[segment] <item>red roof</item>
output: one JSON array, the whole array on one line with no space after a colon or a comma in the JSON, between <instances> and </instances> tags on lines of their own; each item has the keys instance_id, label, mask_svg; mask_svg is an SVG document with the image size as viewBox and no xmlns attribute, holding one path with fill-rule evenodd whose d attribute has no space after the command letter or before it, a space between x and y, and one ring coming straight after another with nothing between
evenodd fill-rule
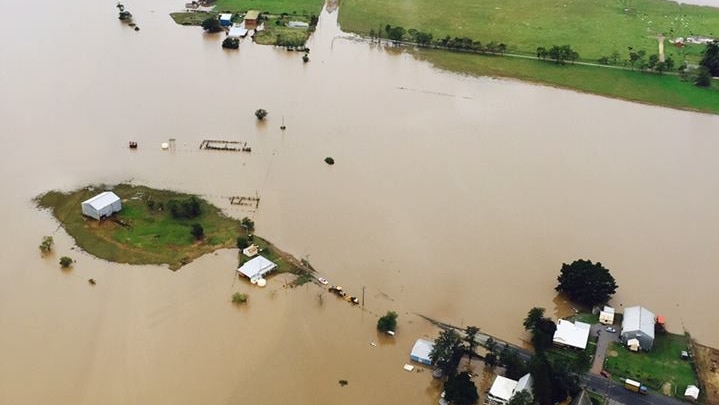
<instances>
[{"instance_id":1,"label":"red roof","mask_svg":"<svg viewBox=\"0 0 719 405\"><path fill-rule=\"evenodd\" d=\"M661 315L660 315L658 316L657 317L657 323L661 324L665 324L665 316Z\"/></svg>"}]
</instances>

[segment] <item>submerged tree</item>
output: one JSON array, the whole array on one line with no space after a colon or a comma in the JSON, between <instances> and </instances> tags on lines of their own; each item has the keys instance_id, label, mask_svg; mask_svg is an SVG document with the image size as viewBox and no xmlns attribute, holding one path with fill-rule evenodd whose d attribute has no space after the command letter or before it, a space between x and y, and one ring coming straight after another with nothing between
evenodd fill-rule
<instances>
[{"instance_id":1,"label":"submerged tree","mask_svg":"<svg viewBox=\"0 0 719 405\"><path fill-rule=\"evenodd\" d=\"M52 236L44 236L40 245L39 244L39 249L40 249L42 253L48 253L52 251L52 248L54 244L54 240Z\"/></svg>"},{"instance_id":2,"label":"submerged tree","mask_svg":"<svg viewBox=\"0 0 719 405\"><path fill-rule=\"evenodd\" d=\"M219 32L223 30L222 26L219 20L215 17L210 17L206 19L201 23L201 27L206 31L210 33L214 33Z\"/></svg>"},{"instance_id":3,"label":"submerged tree","mask_svg":"<svg viewBox=\"0 0 719 405\"><path fill-rule=\"evenodd\" d=\"M75 261L71 258L66 256L64 256L60 258L59 263L62 268L66 268L70 267L73 263Z\"/></svg>"},{"instance_id":4,"label":"submerged tree","mask_svg":"<svg viewBox=\"0 0 719 405\"><path fill-rule=\"evenodd\" d=\"M384 316L380 317L377 323L377 329L381 332L386 332L395 331L397 326L397 322L398 314L393 311L388 311Z\"/></svg>"},{"instance_id":5,"label":"submerged tree","mask_svg":"<svg viewBox=\"0 0 719 405\"><path fill-rule=\"evenodd\" d=\"M265 119L269 113L264 109L260 108L255 111L255 115L257 119L261 121Z\"/></svg>"},{"instance_id":6,"label":"submerged tree","mask_svg":"<svg viewBox=\"0 0 719 405\"><path fill-rule=\"evenodd\" d=\"M606 303L616 291L617 287L615 280L610 274L608 269L604 268L600 262L594 263L590 260L584 260L580 259L570 264L563 264L559 275L557 279L559 283L555 289L559 292L565 293L574 301L590 308L596 305Z\"/></svg>"},{"instance_id":7,"label":"submerged tree","mask_svg":"<svg viewBox=\"0 0 719 405\"><path fill-rule=\"evenodd\" d=\"M453 404L462 405L468 405L476 403L478 401L479 397L475 383L472 381L469 373L465 372L455 375L450 375L444 385L445 395L446 400Z\"/></svg>"},{"instance_id":8,"label":"submerged tree","mask_svg":"<svg viewBox=\"0 0 719 405\"><path fill-rule=\"evenodd\" d=\"M453 362L455 355L461 347L461 338L457 332L453 329L446 329L448 330L443 330L435 341L429 356L433 365L441 369L445 375L450 375L454 374Z\"/></svg>"}]
</instances>

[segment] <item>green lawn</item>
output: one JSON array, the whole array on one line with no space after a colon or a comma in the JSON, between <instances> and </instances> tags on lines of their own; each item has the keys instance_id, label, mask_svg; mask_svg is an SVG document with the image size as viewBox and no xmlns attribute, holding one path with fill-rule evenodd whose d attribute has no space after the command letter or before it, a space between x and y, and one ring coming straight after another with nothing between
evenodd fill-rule
<instances>
[{"instance_id":1,"label":"green lawn","mask_svg":"<svg viewBox=\"0 0 719 405\"><path fill-rule=\"evenodd\" d=\"M123 184L113 187L113 191L122 199L123 209L110 219L99 221L82 216L81 202L99 193L100 189L85 188L68 193L52 191L38 197L39 207L51 209L54 215L81 248L97 257L114 262L136 264L168 264L171 269L175 270L201 256L221 248L235 248L237 237L248 234L238 220L227 217L216 207L200 199L201 215L192 219L174 219L168 209L168 201L188 199L189 195L170 191ZM266 257L276 262L280 271L300 272L300 268L295 260L256 235L253 241L264 249ZM198 222L204 229L204 238L198 241L190 233L191 226ZM154 202L152 209L148 201Z\"/></svg>"},{"instance_id":2,"label":"green lawn","mask_svg":"<svg viewBox=\"0 0 719 405\"><path fill-rule=\"evenodd\" d=\"M339 20L343 30L367 35L371 29L383 29L386 24L411 28L432 33L435 39L447 36L467 37L486 43L493 41L506 43L510 52L535 54L536 47L569 44L576 50L582 59L594 61L615 51L619 52L624 60L628 57L628 47L646 50L648 55L658 52L658 43L654 36L663 32L668 38L692 35L719 36L719 9L681 4L666 0L535 0L531 1L505 0L451 0L440 2L433 0L341 0ZM682 60L684 52L694 61L703 46L692 46L682 51L667 42L664 50L677 61Z\"/></svg>"},{"instance_id":3,"label":"green lawn","mask_svg":"<svg viewBox=\"0 0 719 405\"><path fill-rule=\"evenodd\" d=\"M303 16L298 16L295 18L270 16L265 23L265 29L255 35L255 42L262 45L297 44L296 46L303 45L307 40L310 34L309 28L292 28L285 26L290 20L306 22L309 22L309 19Z\"/></svg>"},{"instance_id":4,"label":"green lawn","mask_svg":"<svg viewBox=\"0 0 719 405\"><path fill-rule=\"evenodd\" d=\"M320 14L324 0L217 0L215 10L219 12L245 12L248 10L258 10L264 13L275 14L279 15L283 13L310 16Z\"/></svg>"},{"instance_id":5,"label":"green lawn","mask_svg":"<svg viewBox=\"0 0 719 405\"><path fill-rule=\"evenodd\" d=\"M683 335L663 334L657 334L652 350L647 353L640 352L636 353L630 351L620 344L613 344L608 350L606 369L611 372L614 379L630 378L639 381L651 389L660 391L664 383L668 382L672 384L671 390L672 396L676 390L677 397L682 397L686 386L698 382L690 361L680 359L681 350L688 350L689 338ZM615 350L619 355L614 357L609 353Z\"/></svg>"},{"instance_id":6,"label":"green lawn","mask_svg":"<svg viewBox=\"0 0 719 405\"><path fill-rule=\"evenodd\" d=\"M177 24L184 25L191 25L198 26L202 24L202 22L208 18L217 18L217 13L211 13L189 12L178 12L174 13L169 14Z\"/></svg>"},{"instance_id":7,"label":"green lawn","mask_svg":"<svg viewBox=\"0 0 719 405\"><path fill-rule=\"evenodd\" d=\"M545 61L473 54L425 49L414 52L421 59L427 60L440 69L480 76L494 76L514 78L618 98L670 107L714 113L719 113L719 84L715 82L711 89L699 88L672 75L660 75L624 70L578 65L558 65Z\"/></svg>"}]
</instances>

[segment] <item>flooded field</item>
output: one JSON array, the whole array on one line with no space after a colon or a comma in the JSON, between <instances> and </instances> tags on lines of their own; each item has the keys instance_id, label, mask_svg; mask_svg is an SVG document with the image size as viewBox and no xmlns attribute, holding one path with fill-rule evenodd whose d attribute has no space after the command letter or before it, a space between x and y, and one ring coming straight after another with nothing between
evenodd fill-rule
<instances>
[{"instance_id":1,"label":"flooded field","mask_svg":"<svg viewBox=\"0 0 719 405\"><path fill-rule=\"evenodd\" d=\"M0 270L0 404L157 404L238 403L359 404L436 403L437 392L429 372L407 373L401 369L415 338L437 332L414 314L422 314L460 325L476 325L488 332L521 344L521 320L531 306L544 306L556 317L572 310L552 293L561 264L581 257L603 262L617 278L616 306L641 304L666 316L671 331L688 330L703 344L719 347L719 319L705 310L719 306L718 284L719 202L718 117L641 105L510 81L442 73L402 52L368 46L338 31L335 14L324 14L310 44L312 61L304 65L299 54L243 42L238 52L219 49L222 36L203 35L198 28L176 26L167 14L183 6L178 2L125 3L142 30L135 32L117 21L115 3L84 0L72 8L59 2L0 2L7 18L0 30L0 126L5 148L0 164L3 264ZM268 287L261 290L235 278L236 252L228 250L204 257L174 273L162 267L117 265L71 250L73 243L47 212L36 211L31 199L45 190L123 181L201 194L234 216L253 216L259 233L299 258L307 258L325 277L356 294L366 291L366 312L343 303L314 285L285 290L285 276L272 277ZM374 330L377 314L396 309L401 327L395 340L381 339ZM238 140L252 146L252 154L199 150L202 139ZM260 195L259 210L230 205L228 196ZM43 235L55 236L55 256L42 259L37 248ZM228 301L235 290L249 293L249 305L237 309ZM56 259L65 254L78 260L73 271L60 271ZM257 123L253 112L260 107L270 111L266 124ZM159 147L170 138L177 138L174 152ZM335 158L334 167L322 162L327 155ZM138 141L138 150L128 150L128 141Z\"/></svg>"}]
</instances>

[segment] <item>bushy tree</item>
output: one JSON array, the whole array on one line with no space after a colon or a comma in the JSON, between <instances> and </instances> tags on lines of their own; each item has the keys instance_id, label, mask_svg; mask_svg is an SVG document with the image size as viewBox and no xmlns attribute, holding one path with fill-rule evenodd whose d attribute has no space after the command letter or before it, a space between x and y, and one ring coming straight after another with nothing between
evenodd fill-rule
<instances>
[{"instance_id":1,"label":"bushy tree","mask_svg":"<svg viewBox=\"0 0 719 405\"><path fill-rule=\"evenodd\" d=\"M499 363L505 367L506 371L506 376L511 379L517 380L527 373L528 370L527 365L519 356L515 351L507 346L500 352L499 359Z\"/></svg>"},{"instance_id":2,"label":"bushy tree","mask_svg":"<svg viewBox=\"0 0 719 405\"><path fill-rule=\"evenodd\" d=\"M527 390L523 390L515 393L507 404L508 405L533 405L533 398L531 393Z\"/></svg>"},{"instance_id":3,"label":"bushy tree","mask_svg":"<svg viewBox=\"0 0 719 405\"><path fill-rule=\"evenodd\" d=\"M719 41L716 40L706 45L707 46L703 52L703 57L700 63L700 65L708 69L709 75L714 76L719 76Z\"/></svg>"},{"instance_id":4,"label":"bushy tree","mask_svg":"<svg viewBox=\"0 0 719 405\"><path fill-rule=\"evenodd\" d=\"M453 329L446 329L448 330L443 330L435 341L429 356L433 365L441 369L445 375L449 375L454 374L454 366L453 362L455 355L461 347L461 338L457 332Z\"/></svg>"},{"instance_id":5,"label":"bushy tree","mask_svg":"<svg viewBox=\"0 0 719 405\"><path fill-rule=\"evenodd\" d=\"M704 66L700 66L695 73L694 80L694 84L699 87L711 87L712 78L711 74L708 68Z\"/></svg>"},{"instance_id":6,"label":"bushy tree","mask_svg":"<svg viewBox=\"0 0 719 405\"><path fill-rule=\"evenodd\" d=\"M202 211L200 201L196 196L192 196L186 199L179 200L172 199L167 202L167 205L173 218L180 219L180 218L191 219L200 216Z\"/></svg>"},{"instance_id":7,"label":"bushy tree","mask_svg":"<svg viewBox=\"0 0 719 405\"><path fill-rule=\"evenodd\" d=\"M596 305L606 303L616 291L617 287L615 280L610 274L608 269L604 268L600 262L594 263L590 260L579 259L571 264L563 264L559 275L557 279L559 283L555 289L559 292L565 293L573 301L590 308Z\"/></svg>"},{"instance_id":8,"label":"bushy tree","mask_svg":"<svg viewBox=\"0 0 719 405\"><path fill-rule=\"evenodd\" d=\"M244 236L240 236L239 238L238 236L236 243L238 248L240 249L244 249L248 247L249 247L249 242L248 238Z\"/></svg>"},{"instance_id":9,"label":"bushy tree","mask_svg":"<svg viewBox=\"0 0 719 405\"><path fill-rule=\"evenodd\" d=\"M228 37L223 40L222 44L222 48L231 49L238 49L239 47L240 42L239 38L235 37Z\"/></svg>"},{"instance_id":10,"label":"bushy tree","mask_svg":"<svg viewBox=\"0 0 719 405\"><path fill-rule=\"evenodd\" d=\"M382 332L396 331L395 330L397 326L397 322L398 314L393 311L388 311L384 316L380 317L377 323L377 329Z\"/></svg>"},{"instance_id":11,"label":"bushy tree","mask_svg":"<svg viewBox=\"0 0 719 405\"><path fill-rule=\"evenodd\" d=\"M255 224L254 221L247 217L243 217L241 221L241 226L247 230L249 232L253 232L255 228Z\"/></svg>"},{"instance_id":12,"label":"bushy tree","mask_svg":"<svg viewBox=\"0 0 719 405\"><path fill-rule=\"evenodd\" d=\"M201 27L206 31L210 33L214 33L219 32L223 30L222 26L218 18L213 16L206 19L201 23Z\"/></svg>"},{"instance_id":13,"label":"bushy tree","mask_svg":"<svg viewBox=\"0 0 719 405\"><path fill-rule=\"evenodd\" d=\"M60 258L59 263L62 268L66 268L70 267L73 263L74 262L72 258L65 256L64 256Z\"/></svg>"},{"instance_id":14,"label":"bushy tree","mask_svg":"<svg viewBox=\"0 0 719 405\"><path fill-rule=\"evenodd\" d=\"M44 236L42 239L40 246L39 244L39 248L43 253L47 253L51 252L54 244L54 240L52 236Z\"/></svg>"},{"instance_id":15,"label":"bushy tree","mask_svg":"<svg viewBox=\"0 0 719 405\"><path fill-rule=\"evenodd\" d=\"M535 307L530 310L523 323L526 330L532 333L532 342L535 350L540 351L552 346L553 342L553 336L556 329L556 324L551 319L544 317L545 309Z\"/></svg>"},{"instance_id":16,"label":"bushy tree","mask_svg":"<svg viewBox=\"0 0 719 405\"><path fill-rule=\"evenodd\" d=\"M450 375L444 385L445 395L445 399L454 404L461 405L467 405L476 403L478 401L479 397L475 383L472 381L469 373L464 372L457 375Z\"/></svg>"},{"instance_id":17,"label":"bushy tree","mask_svg":"<svg viewBox=\"0 0 719 405\"><path fill-rule=\"evenodd\" d=\"M202 239L204 236L204 230L201 224L197 223L191 225L191 233L193 237L197 240Z\"/></svg>"},{"instance_id":18,"label":"bushy tree","mask_svg":"<svg viewBox=\"0 0 719 405\"><path fill-rule=\"evenodd\" d=\"M260 108L255 111L255 115L258 120L264 120L267 116L268 115L268 111L264 109Z\"/></svg>"}]
</instances>

